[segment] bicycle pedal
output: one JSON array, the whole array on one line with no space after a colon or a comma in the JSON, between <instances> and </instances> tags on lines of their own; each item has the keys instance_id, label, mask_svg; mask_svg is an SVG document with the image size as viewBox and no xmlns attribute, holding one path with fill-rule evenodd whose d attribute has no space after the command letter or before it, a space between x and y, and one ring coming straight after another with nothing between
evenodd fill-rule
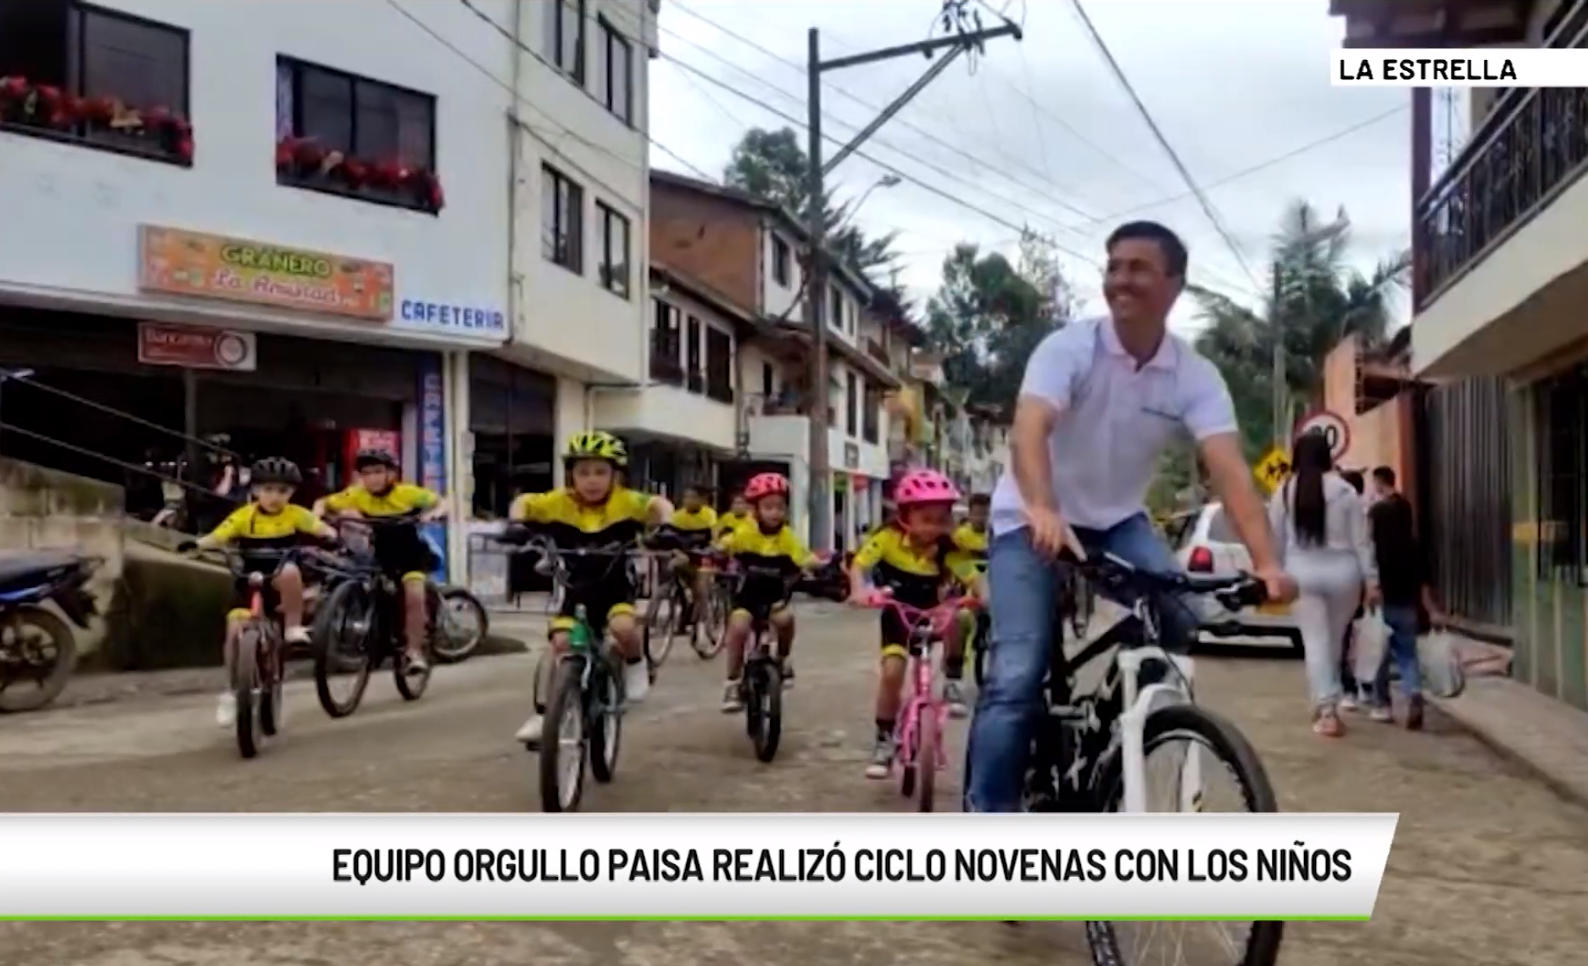
<instances>
[{"instance_id":1,"label":"bicycle pedal","mask_svg":"<svg viewBox=\"0 0 1588 966\"><path fill-rule=\"evenodd\" d=\"M1073 705L1049 706L1048 711L1048 716L1057 720L1070 721L1085 721L1088 717L1086 710L1081 707Z\"/></svg>"}]
</instances>

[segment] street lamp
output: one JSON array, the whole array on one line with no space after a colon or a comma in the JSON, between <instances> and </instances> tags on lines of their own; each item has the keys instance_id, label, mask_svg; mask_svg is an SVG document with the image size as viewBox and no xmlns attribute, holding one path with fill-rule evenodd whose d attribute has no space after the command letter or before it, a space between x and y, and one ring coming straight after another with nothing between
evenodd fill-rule
<instances>
[{"instance_id":1,"label":"street lamp","mask_svg":"<svg viewBox=\"0 0 1588 966\"><path fill-rule=\"evenodd\" d=\"M872 192L879 188L885 189L894 187L902 183L902 179L897 175L890 173L884 175L866 189L855 203L849 207L843 225L839 225L840 229L852 221L858 211Z\"/></svg>"}]
</instances>

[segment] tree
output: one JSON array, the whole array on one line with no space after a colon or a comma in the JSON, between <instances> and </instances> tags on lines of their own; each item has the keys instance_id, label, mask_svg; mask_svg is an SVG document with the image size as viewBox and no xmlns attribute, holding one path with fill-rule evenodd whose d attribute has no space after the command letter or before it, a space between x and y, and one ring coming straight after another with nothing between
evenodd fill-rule
<instances>
[{"instance_id":1,"label":"tree","mask_svg":"<svg viewBox=\"0 0 1588 966\"><path fill-rule=\"evenodd\" d=\"M944 377L949 384L966 388L969 403L1011 408L1028 359L1039 342L1073 313L1074 295L1059 266L1051 240L1028 229L1023 232L1015 264L998 252L982 253L974 243L961 243L944 259L939 290L927 305L927 346L942 357Z\"/></svg>"},{"instance_id":2,"label":"tree","mask_svg":"<svg viewBox=\"0 0 1588 966\"><path fill-rule=\"evenodd\" d=\"M1401 251L1382 259L1366 276L1346 264L1351 248L1351 222L1343 207L1328 223L1304 200L1290 204L1273 239L1269 269L1270 293L1258 310L1248 308L1223 295L1194 285L1189 288L1208 327L1197 338L1198 349L1220 368L1229 384L1248 457L1259 458L1273 440L1272 365L1276 335L1282 340L1288 398L1303 401L1316 397L1321 389L1323 361L1330 350L1348 335L1357 335L1368 348L1383 344L1389 332L1398 293L1409 282L1410 251Z\"/></svg>"},{"instance_id":3,"label":"tree","mask_svg":"<svg viewBox=\"0 0 1588 966\"><path fill-rule=\"evenodd\" d=\"M808 157L792 127L776 130L752 128L740 139L724 172L724 183L781 206L803 222L806 215L808 194L806 187ZM851 222L854 200L838 204L830 191L823 201L824 219L828 248L840 261L865 274L875 284L890 291L902 301L904 293L894 288L889 273L899 258L894 246L898 232L892 232L873 238Z\"/></svg>"}]
</instances>

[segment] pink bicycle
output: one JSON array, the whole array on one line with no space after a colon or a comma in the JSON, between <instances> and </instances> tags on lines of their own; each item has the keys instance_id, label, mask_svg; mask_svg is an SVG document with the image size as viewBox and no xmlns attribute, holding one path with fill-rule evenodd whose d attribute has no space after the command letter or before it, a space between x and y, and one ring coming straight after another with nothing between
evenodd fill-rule
<instances>
[{"instance_id":1,"label":"pink bicycle","mask_svg":"<svg viewBox=\"0 0 1588 966\"><path fill-rule=\"evenodd\" d=\"M925 610L896 600L885 591L878 591L867 600L868 606L893 610L909 630L907 644L910 665L907 670L910 691L896 723L895 746L901 771L901 793L905 798L915 797L920 812L933 811L936 773L947 766L942 735L949 713L948 706L935 686L933 652L936 644L943 640L961 609L979 609L979 600L969 596L953 597Z\"/></svg>"}]
</instances>

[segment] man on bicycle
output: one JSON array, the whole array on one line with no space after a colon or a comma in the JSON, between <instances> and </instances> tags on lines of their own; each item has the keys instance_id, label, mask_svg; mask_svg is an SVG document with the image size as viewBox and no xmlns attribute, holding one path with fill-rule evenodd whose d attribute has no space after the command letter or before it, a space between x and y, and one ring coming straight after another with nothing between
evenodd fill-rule
<instances>
[{"instance_id":1,"label":"man on bicycle","mask_svg":"<svg viewBox=\"0 0 1588 966\"><path fill-rule=\"evenodd\" d=\"M1110 317L1073 322L1045 337L1028 360L1010 436L1011 468L1003 474L992 497L988 579L993 651L969 735L965 810L1003 812L1019 810L1027 755L1048 669L1059 575L1053 563L1060 550L1111 554L1149 572L1174 571L1178 563L1145 514L1144 501L1159 455L1178 432L1189 433L1271 599L1289 600L1295 585L1280 569L1273 534L1241 451L1230 393L1216 367L1167 329L1167 315L1185 285L1188 257L1184 244L1171 230L1154 222L1134 222L1119 227L1108 239L1104 290ZM1181 600L1160 601L1165 645L1187 648L1198 631L1198 616Z\"/></svg>"}]
</instances>

